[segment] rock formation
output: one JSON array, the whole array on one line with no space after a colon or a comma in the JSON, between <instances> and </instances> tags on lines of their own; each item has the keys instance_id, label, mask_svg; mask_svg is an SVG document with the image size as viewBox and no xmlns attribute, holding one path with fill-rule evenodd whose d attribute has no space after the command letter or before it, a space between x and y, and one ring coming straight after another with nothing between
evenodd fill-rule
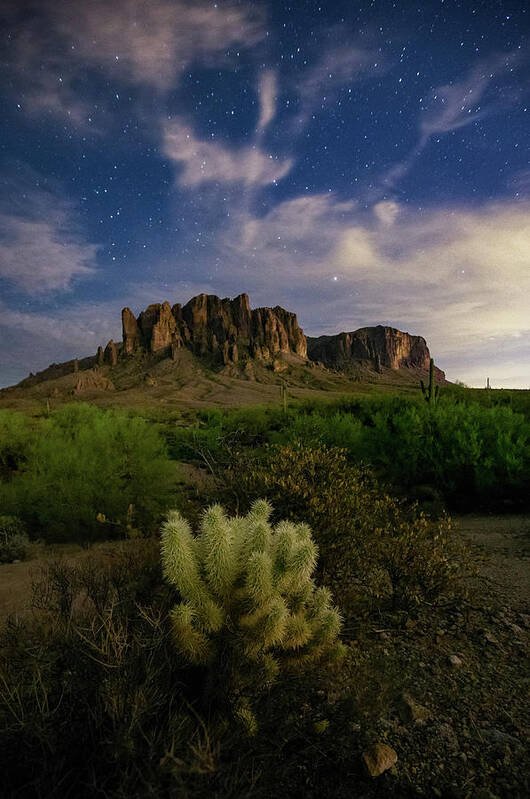
<instances>
[{"instance_id":1,"label":"rock formation","mask_svg":"<svg viewBox=\"0 0 530 799\"><path fill-rule=\"evenodd\" d=\"M341 370L347 369L348 365L355 363L366 363L379 372L385 367L395 370L405 368L429 369L430 353L424 338L406 333L390 327L377 326L363 328L349 333L345 332L334 335L307 339L309 356L312 360L322 362L326 367ZM437 369L438 378L443 379L446 375Z\"/></svg>"},{"instance_id":2,"label":"rock formation","mask_svg":"<svg viewBox=\"0 0 530 799\"><path fill-rule=\"evenodd\" d=\"M140 346L141 340L141 334L135 316L129 308L125 307L122 311L123 348L125 354L131 354L137 350Z\"/></svg>"},{"instance_id":3,"label":"rock formation","mask_svg":"<svg viewBox=\"0 0 530 799\"><path fill-rule=\"evenodd\" d=\"M313 338L305 336L294 314L278 306L251 309L248 296L242 294L233 299L201 294L184 304L157 303L150 305L136 317L128 307L122 310L123 341L119 343L110 340L105 347L99 347L96 355L51 366L35 375L31 375L18 385L29 386L48 380L56 380L73 372L77 374L96 367L115 367L127 357L154 356L158 359L169 357L177 365L182 350L187 350L198 356L207 358L210 365L228 366L239 364L238 373L249 379L259 379L259 372L255 368L254 360L264 360L273 372L283 371L290 366L282 354L290 354L305 360L308 366L353 373L361 366L380 374L386 369L396 370L405 368L428 371L430 354L424 339L387 326L365 327L358 330ZM444 372L435 367L437 383L445 380ZM82 378L76 391L85 391L85 382Z\"/></svg>"},{"instance_id":4,"label":"rock formation","mask_svg":"<svg viewBox=\"0 0 530 799\"><path fill-rule=\"evenodd\" d=\"M279 307L250 309L248 295L242 294L232 300L228 298L222 299L214 295L199 294L183 306L176 304L171 308L168 302L151 305L136 318L128 307L122 310L123 343L122 352L126 356L140 349L152 353L162 353L166 351L174 360L178 349L185 347L200 356L209 355L225 364L238 362L240 353L246 351L251 357L269 359L282 352L295 354L307 358L306 338L297 321L296 315Z\"/></svg>"},{"instance_id":5,"label":"rock formation","mask_svg":"<svg viewBox=\"0 0 530 799\"><path fill-rule=\"evenodd\" d=\"M76 385L72 393L76 395L98 391L109 391L114 390L114 386L111 380L100 373L99 369L96 367L79 373L76 381Z\"/></svg>"},{"instance_id":6,"label":"rock formation","mask_svg":"<svg viewBox=\"0 0 530 799\"><path fill-rule=\"evenodd\" d=\"M118 359L118 350L116 345L112 339L107 343L104 352L104 362L112 366L117 365Z\"/></svg>"}]
</instances>

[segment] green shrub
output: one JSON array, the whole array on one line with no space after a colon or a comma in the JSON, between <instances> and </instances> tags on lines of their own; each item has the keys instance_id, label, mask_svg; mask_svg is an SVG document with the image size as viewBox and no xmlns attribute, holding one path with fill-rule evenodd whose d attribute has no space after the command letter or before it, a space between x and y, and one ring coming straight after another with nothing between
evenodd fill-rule
<instances>
[{"instance_id":1,"label":"green shrub","mask_svg":"<svg viewBox=\"0 0 530 799\"><path fill-rule=\"evenodd\" d=\"M224 473L219 495L225 499L235 497L235 506L243 510L258 496L266 497L274 506L278 517L307 522L313 531L320 553L320 567L325 581L349 608L382 603L408 607L426 599L434 600L442 593L456 588L455 578L460 562L451 543L451 521L444 517L434 523L414 507L408 507L385 492L368 470L349 464L344 450L306 447L296 443L291 446L272 446L262 458L239 453Z\"/></svg>"},{"instance_id":2,"label":"green shrub","mask_svg":"<svg viewBox=\"0 0 530 799\"><path fill-rule=\"evenodd\" d=\"M23 414L7 410L0 410L0 480L7 479L22 466L26 458L31 439L31 429L29 419Z\"/></svg>"},{"instance_id":3,"label":"green shrub","mask_svg":"<svg viewBox=\"0 0 530 799\"><path fill-rule=\"evenodd\" d=\"M168 459L165 444L156 427L139 418L131 417L122 412L106 411L80 404L64 407L45 420L36 432L24 464L9 481L0 485L0 502L6 510L24 519L33 532L48 540L87 539L125 534L127 526L147 530L159 520L167 504L176 468Z\"/></svg>"},{"instance_id":4,"label":"green shrub","mask_svg":"<svg viewBox=\"0 0 530 799\"><path fill-rule=\"evenodd\" d=\"M501 510L515 506L528 507L530 495L530 422L520 413L513 412L515 407L525 410L524 397L503 396L501 391L491 407L484 407L482 394L470 391L465 397L454 391L445 392L434 406L420 399L397 396L350 397L329 402L307 402L291 406L285 414L278 408L253 408L241 410L202 412L197 414L196 427L171 431L171 445L174 457L203 460L211 468L216 465L222 467L233 451L245 447L260 449L266 444L292 444L299 442L307 446L341 447L346 450L348 460L353 463L370 465L381 478L393 485L396 492L414 493L420 487L436 488L450 507L460 510L484 508Z\"/></svg>"},{"instance_id":5,"label":"green shrub","mask_svg":"<svg viewBox=\"0 0 530 799\"><path fill-rule=\"evenodd\" d=\"M488 408L472 404L451 403L441 403L434 408L411 405L392 415L380 411L373 417L373 427L368 429L364 441L362 455L366 461L382 471L389 479L407 489L422 484L429 484L437 487L455 508L470 509L478 506L501 507L507 503L524 504L528 502L530 483L530 425L522 416L502 407Z\"/></svg>"},{"instance_id":6,"label":"green shrub","mask_svg":"<svg viewBox=\"0 0 530 799\"><path fill-rule=\"evenodd\" d=\"M34 587L34 601L39 613L12 620L0 630L0 748L2 752L2 797L72 796L85 798L100 792L117 797L138 795L138 768L141 763L145 780L156 770L159 778L160 796L165 795L159 762L170 744L181 758L184 771L190 758L189 743L195 733L196 722L183 715L182 670L178 668L165 619L170 608L168 592L163 590L158 546L151 540L121 543L110 553L88 555L85 561L74 565L59 561L48 566Z\"/></svg>"},{"instance_id":7,"label":"green shrub","mask_svg":"<svg viewBox=\"0 0 530 799\"><path fill-rule=\"evenodd\" d=\"M24 526L20 519L12 516L0 516L0 563L7 563L16 560L21 560L25 559L29 542Z\"/></svg>"},{"instance_id":8,"label":"green shrub","mask_svg":"<svg viewBox=\"0 0 530 799\"><path fill-rule=\"evenodd\" d=\"M255 728L255 721L248 698L274 680L283 667L313 663L342 653L342 646L337 640L341 623L340 615L331 603L331 596L327 587L316 588L312 578L317 558L317 549L312 539L310 528L304 523L281 522L273 528L269 522L272 509L267 501L254 501L248 516L228 519L220 505L213 505L204 512L199 535L195 537L188 524L177 511L171 512L162 528L162 558L164 575L178 589L181 599L171 612L175 644L179 652L189 663L209 667L210 696L224 694L235 706L236 714L251 733Z\"/></svg>"}]
</instances>

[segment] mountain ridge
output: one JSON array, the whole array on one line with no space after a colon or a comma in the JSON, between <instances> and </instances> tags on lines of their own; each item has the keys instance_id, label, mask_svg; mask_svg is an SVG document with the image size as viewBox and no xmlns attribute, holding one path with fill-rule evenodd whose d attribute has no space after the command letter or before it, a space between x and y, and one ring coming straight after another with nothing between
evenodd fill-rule
<instances>
[{"instance_id":1,"label":"mountain ridge","mask_svg":"<svg viewBox=\"0 0 530 799\"><path fill-rule=\"evenodd\" d=\"M122 342L110 341L92 356L54 364L4 391L30 388L39 384L72 376L60 389L54 384L53 392L68 392L75 395L118 388L124 375L135 374L137 382L152 383L150 372L158 363L167 363L163 371L208 369L231 377L266 382L277 372L281 372L284 380L290 370L294 382L307 380L300 371L311 369L314 376L337 375L360 381L374 382L385 373L395 372L404 375L405 382L429 369L430 352L424 338L382 325L317 337L306 336L295 314L279 306L251 308L247 294L223 298L203 293L191 298L186 304L153 303L136 316L128 306L122 309ZM436 368L437 382L445 382L445 374Z\"/></svg>"}]
</instances>

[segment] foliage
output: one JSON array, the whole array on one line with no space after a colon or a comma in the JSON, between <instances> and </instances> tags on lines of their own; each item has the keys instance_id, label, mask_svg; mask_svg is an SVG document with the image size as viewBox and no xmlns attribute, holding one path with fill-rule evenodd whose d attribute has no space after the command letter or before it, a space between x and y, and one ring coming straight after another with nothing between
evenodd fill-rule
<instances>
[{"instance_id":1,"label":"foliage","mask_svg":"<svg viewBox=\"0 0 530 799\"><path fill-rule=\"evenodd\" d=\"M29 420L24 414L0 409L0 479L8 479L10 475L23 465L31 439L31 429Z\"/></svg>"},{"instance_id":2,"label":"foliage","mask_svg":"<svg viewBox=\"0 0 530 799\"><path fill-rule=\"evenodd\" d=\"M364 457L395 483L407 488L421 484L430 484L438 487L453 507L467 509L482 505L499 507L508 502L521 504L528 501L530 450L530 426L521 415L515 414L508 408L485 408L477 405L441 404L435 408L411 406L392 416L381 413L376 414L370 434L365 437Z\"/></svg>"},{"instance_id":3,"label":"foliage","mask_svg":"<svg viewBox=\"0 0 530 799\"><path fill-rule=\"evenodd\" d=\"M24 525L19 518L11 516L0 516L0 563L8 563L17 560L21 560L25 559L29 542Z\"/></svg>"},{"instance_id":4,"label":"foliage","mask_svg":"<svg viewBox=\"0 0 530 799\"><path fill-rule=\"evenodd\" d=\"M321 555L320 565L326 582L350 609L366 603L372 606L390 603L395 606L410 606L427 599L433 600L456 586L455 576L461 559L457 558L450 539L451 521L445 517L435 523L414 508L407 507L386 493L367 469L349 465L344 449L295 445L269 447L265 455L257 458L241 452L223 473L221 496L235 496L238 507L245 508L256 496L263 496L273 503L278 515L294 521L304 520L312 527Z\"/></svg>"},{"instance_id":5,"label":"foliage","mask_svg":"<svg viewBox=\"0 0 530 799\"><path fill-rule=\"evenodd\" d=\"M26 455L26 461L7 483L0 484L0 502L6 510L24 519L32 531L48 540L84 539L124 533L126 525L147 529L163 513L174 475L174 467L167 458L165 444L156 427L137 417L130 417L121 412L105 411L86 405L79 404L64 407L42 422Z\"/></svg>"},{"instance_id":6,"label":"foliage","mask_svg":"<svg viewBox=\"0 0 530 799\"><path fill-rule=\"evenodd\" d=\"M316 588L312 578L317 559L317 550L307 524L284 521L272 527L268 521L273 510L267 501L256 500L246 517L228 518L220 505L212 505L204 513L199 534L194 536L189 525L177 511L172 511L162 528L162 559L164 576L178 589L181 599L171 612L175 644L182 657L192 664L208 666L210 679L215 683L214 696L221 691L235 704L236 714L250 732L255 732L255 720L248 701L260 688L272 682L284 667L312 664L342 654L342 645L337 641L341 620L327 587Z\"/></svg>"},{"instance_id":7,"label":"foliage","mask_svg":"<svg viewBox=\"0 0 530 799\"><path fill-rule=\"evenodd\" d=\"M93 796L96 782L107 795L120 793L122 784L129 785L129 795L137 795L133 787L138 779L138 762L150 763L149 747L155 747L161 756L171 741L171 717L176 746L180 735L193 737L194 728L182 722L182 676L172 657L172 649L164 619L169 608L167 594L160 594L161 579L158 548L151 540L126 545L102 559L92 555L78 566L57 561L44 570L41 580L34 586L34 602L39 615L10 621L0 633L0 747L2 751L2 796ZM182 741L182 757L187 758L187 740Z\"/></svg>"},{"instance_id":8,"label":"foliage","mask_svg":"<svg viewBox=\"0 0 530 799\"><path fill-rule=\"evenodd\" d=\"M346 398L331 402L307 402L291 406L284 412L279 408L252 408L234 411L199 412L194 428L176 428L170 434L170 447L175 457L186 459L198 458L210 465L228 459L231 452L247 447L257 450L268 444L289 444L300 442L308 446L343 447L347 452L348 460L359 465L369 465L398 491L410 494L427 485L441 492L447 504L458 511L482 508L501 510L515 506L528 507L530 492L530 421L499 398L490 408L475 401L476 393L471 393L472 401L467 401L467 390L446 389L436 404L402 396ZM512 402L511 393L505 395Z\"/></svg>"}]
</instances>

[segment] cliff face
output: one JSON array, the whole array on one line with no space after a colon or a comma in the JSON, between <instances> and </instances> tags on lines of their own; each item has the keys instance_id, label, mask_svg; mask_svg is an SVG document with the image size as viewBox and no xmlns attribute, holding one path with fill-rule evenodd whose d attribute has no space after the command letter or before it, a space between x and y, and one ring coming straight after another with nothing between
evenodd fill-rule
<instances>
[{"instance_id":1,"label":"cliff face","mask_svg":"<svg viewBox=\"0 0 530 799\"><path fill-rule=\"evenodd\" d=\"M122 312L123 343L122 354L129 354L142 350L154 353L166 350L174 355L176 351L184 347L191 349L197 355L217 355L225 364L237 362L242 347L247 348L251 357L268 359L281 352L290 352L305 358L307 354L306 338L297 321L296 315L279 307L250 309L248 295L242 294L232 300L228 298L222 299L214 295L200 294L183 306L177 304L172 307L167 303L151 305L136 318L130 309L124 308ZM111 362L106 353L105 361Z\"/></svg>"},{"instance_id":2,"label":"cliff face","mask_svg":"<svg viewBox=\"0 0 530 799\"><path fill-rule=\"evenodd\" d=\"M357 364L379 372L386 368L394 370L406 368L428 371L430 354L424 339L386 326L368 327L353 331L315 338L306 337L298 323L296 315L278 306L251 309L248 296L242 294L233 299L200 294L184 305L176 304L171 307L168 302L152 304L136 317L128 307L122 310L123 342L109 341L105 347L100 346L96 355L51 366L37 374L28 376L20 385L29 386L48 380L55 380L70 374L105 366L115 367L126 357L138 354L153 354L178 360L178 352L185 348L198 356L208 356L219 365L235 364L243 360L252 373L252 364L246 362L248 357L271 362L275 372L282 368L277 356L281 353L290 353L337 371L347 373ZM435 367L438 383L445 380L444 372Z\"/></svg>"},{"instance_id":3,"label":"cliff face","mask_svg":"<svg viewBox=\"0 0 530 799\"><path fill-rule=\"evenodd\" d=\"M384 326L362 328L352 332L346 332L335 335L307 339L309 357L331 368L342 369L352 362L368 362L378 370L385 367L392 369L408 368L429 369L430 353L424 338ZM444 373L437 369L439 378L445 378Z\"/></svg>"}]
</instances>

